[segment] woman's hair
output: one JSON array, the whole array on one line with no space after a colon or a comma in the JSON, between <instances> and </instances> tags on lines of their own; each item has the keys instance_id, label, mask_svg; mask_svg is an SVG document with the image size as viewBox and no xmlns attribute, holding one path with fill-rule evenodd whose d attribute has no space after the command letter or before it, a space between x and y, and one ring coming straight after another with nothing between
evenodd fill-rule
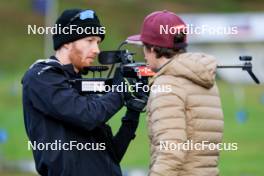
<instances>
[{"instance_id":1,"label":"woman's hair","mask_svg":"<svg viewBox=\"0 0 264 176\"><path fill-rule=\"evenodd\" d=\"M174 55L186 52L186 50L185 37L186 37L184 33L180 33L174 37L174 48L167 48L155 46L150 44L144 43L144 45L148 51L150 51L152 47L155 52L157 58L160 58L164 56L164 57L168 58L168 59L173 57Z\"/></svg>"}]
</instances>

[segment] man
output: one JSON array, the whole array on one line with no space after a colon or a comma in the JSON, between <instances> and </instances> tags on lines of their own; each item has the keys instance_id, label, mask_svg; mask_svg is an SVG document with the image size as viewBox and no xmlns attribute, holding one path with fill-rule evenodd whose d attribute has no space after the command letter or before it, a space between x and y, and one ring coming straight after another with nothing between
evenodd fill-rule
<instances>
[{"instance_id":1,"label":"man","mask_svg":"<svg viewBox=\"0 0 264 176\"><path fill-rule=\"evenodd\" d=\"M89 175L96 176L122 176L119 164L131 140L135 137L135 133L138 123L139 115L143 107L134 106L136 100L131 97L126 96L121 92L114 92L108 93L103 96L84 95L73 87L69 82L70 79L74 79L81 78L81 72L83 68L92 64L100 51L98 46L104 38L104 33L98 32L98 28L102 27L96 13L92 10L69 9L64 11L55 24L66 32L68 27L72 25L87 32L82 33L75 31L71 33L57 33L53 35L53 39L55 54L48 59L35 62L25 74L22 81L23 87L23 104L25 128L30 141L37 170L40 175L46 176L85 176ZM128 110L122 120L122 124L119 130L115 136L112 135L111 129L106 123L114 114L120 110L125 99ZM113 82L114 86L121 84L122 80L120 73L116 72Z\"/></svg>"},{"instance_id":2,"label":"man","mask_svg":"<svg viewBox=\"0 0 264 176\"><path fill-rule=\"evenodd\" d=\"M163 92L154 91L150 92L147 109L148 109L148 120L149 136L151 144L151 161L149 175L154 176L215 176L219 175L218 165L219 151L216 149L212 150L208 147L208 143L218 144L222 141L223 127L223 114L218 89L215 82L216 62L215 57L201 53L190 53L186 52L186 26L182 19L172 12L166 11L158 11L147 16L144 21L141 30L141 34L129 37L128 40L143 42L145 59L148 64L156 74L150 82L150 86L170 86L170 91ZM171 28L172 33L163 31L166 27ZM184 145L189 143L189 148ZM196 147L192 149L191 144ZM204 142L207 145L201 146Z\"/></svg>"}]
</instances>

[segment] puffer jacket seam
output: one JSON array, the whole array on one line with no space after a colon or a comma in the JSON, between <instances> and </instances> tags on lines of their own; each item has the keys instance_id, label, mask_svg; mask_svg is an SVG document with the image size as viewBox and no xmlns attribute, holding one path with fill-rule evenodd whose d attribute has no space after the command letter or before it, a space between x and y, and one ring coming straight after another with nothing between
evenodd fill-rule
<instances>
[{"instance_id":1,"label":"puffer jacket seam","mask_svg":"<svg viewBox=\"0 0 264 176\"><path fill-rule=\"evenodd\" d=\"M186 128L184 130L186 134L186 136L188 141L188 137L187 122L187 112L186 114L187 110L187 92L185 88L184 90L184 85L181 86L181 87L184 91L185 94L184 99L185 97L184 102L184 112L185 118L184 118L186 126ZM183 151L186 152L184 156L183 160L181 167L179 171L179 176L181 176L183 171L183 167L182 166L186 164L185 163L188 153L188 151Z\"/></svg>"}]
</instances>

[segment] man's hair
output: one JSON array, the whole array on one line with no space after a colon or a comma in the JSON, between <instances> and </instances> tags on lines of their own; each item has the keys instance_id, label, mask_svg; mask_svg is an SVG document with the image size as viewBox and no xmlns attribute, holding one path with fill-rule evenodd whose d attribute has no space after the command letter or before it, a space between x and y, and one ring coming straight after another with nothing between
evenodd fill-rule
<instances>
[{"instance_id":1,"label":"man's hair","mask_svg":"<svg viewBox=\"0 0 264 176\"><path fill-rule=\"evenodd\" d=\"M171 59L174 55L186 52L186 47L176 47L178 43L183 43L185 39L185 35L184 33L180 33L174 37L174 48L166 48L153 45L147 43L143 43L147 50L150 51L152 47L155 53L157 59L163 57L163 56L169 59L170 57Z\"/></svg>"}]
</instances>

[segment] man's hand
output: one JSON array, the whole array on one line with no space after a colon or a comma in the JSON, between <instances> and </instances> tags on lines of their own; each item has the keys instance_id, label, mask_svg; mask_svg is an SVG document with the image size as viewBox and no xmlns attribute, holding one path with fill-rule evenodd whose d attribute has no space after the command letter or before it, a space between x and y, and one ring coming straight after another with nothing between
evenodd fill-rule
<instances>
[{"instance_id":1,"label":"man's hand","mask_svg":"<svg viewBox=\"0 0 264 176\"><path fill-rule=\"evenodd\" d=\"M139 88L137 91L133 89L133 90L130 89L130 85L133 85L137 83L135 79L133 78L124 78L121 72L120 67L116 68L113 79L113 81L112 85L118 86L122 85L123 86L128 86L128 89L125 89L125 87L122 88L124 88L122 92L118 92L117 90L113 90L121 94L123 98L128 109L133 110L131 111L143 112L148 100L148 96L149 92L144 92L143 89ZM143 85L144 87L144 84Z\"/></svg>"},{"instance_id":2,"label":"man's hand","mask_svg":"<svg viewBox=\"0 0 264 176\"><path fill-rule=\"evenodd\" d=\"M139 112L143 112L148 100L148 96L149 92L144 92L143 89L138 89L137 91L128 89L133 92L127 92L124 94L125 98L125 105L126 105L128 109ZM130 85L130 82L135 82L132 80L126 79L127 84Z\"/></svg>"}]
</instances>

